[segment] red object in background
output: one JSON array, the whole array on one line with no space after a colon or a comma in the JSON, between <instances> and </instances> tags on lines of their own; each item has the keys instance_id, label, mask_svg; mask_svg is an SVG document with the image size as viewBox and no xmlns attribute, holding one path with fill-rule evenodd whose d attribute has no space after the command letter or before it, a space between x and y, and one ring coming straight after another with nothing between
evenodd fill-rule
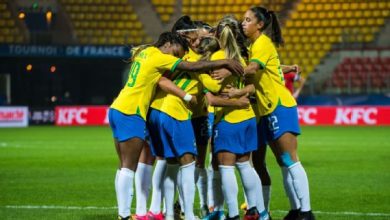
<instances>
[{"instance_id":1,"label":"red object in background","mask_svg":"<svg viewBox=\"0 0 390 220\"><path fill-rule=\"evenodd\" d=\"M384 106L350 106L342 107L332 106L328 107L312 106L298 106L299 121L301 125L390 125L390 107Z\"/></svg>"},{"instance_id":2,"label":"red object in background","mask_svg":"<svg viewBox=\"0 0 390 220\"><path fill-rule=\"evenodd\" d=\"M364 125L374 126L377 125L390 125L390 106L346 106L342 107L334 106L299 106L298 109L299 121L301 125L339 125L343 126ZM60 106L55 108L55 124L59 126L98 125L108 125L108 106Z\"/></svg>"},{"instance_id":3,"label":"red object in background","mask_svg":"<svg viewBox=\"0 0 390 220\"><path fill-rule=\"evenodd\" d=\"M108 106L59 106L55 108L55 124L60 126L83 125L104 125L108 124Z\"/></svg>"},{"instance_id":4,"label":"red object in background","mask_svg":"<svg viewBox=\"0 0 390 220\"><path fill-rule=\"evenodd\" d=\"M294 81L297 73L295 72L287 72L289 73L284 73L285 84L286 88L291 92L292 95L294 92Z\"/></svg>"}]
</instances>

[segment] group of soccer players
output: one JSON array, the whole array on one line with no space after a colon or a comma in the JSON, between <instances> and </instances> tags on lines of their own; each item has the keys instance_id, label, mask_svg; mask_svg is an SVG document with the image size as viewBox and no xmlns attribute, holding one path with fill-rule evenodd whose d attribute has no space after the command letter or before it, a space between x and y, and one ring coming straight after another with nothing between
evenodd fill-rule
<instances>
[{"instance_id":1,"label":"group of soccer players","mask_svg":"<svg viewBox=\"0 0 390 220\"><path fill-rule=\"evenodd\" d=\"M234 170L238 169L246 198L247 210L244 219L267 220L271 218L269 214L269 187L263 188L258 173L266 172L264 158L266 145L270 146L282 170L285 189L291 204L291 210L284 219L289 220L304 220L315 219L311 211L308 181L305 171L298 159L297 152L297 136L300 132L295 98L285 87L283 72L289 72L294 66L281 67L276 48L283 43L280 27L275 13L262 7L252 7L245 14L241 23L231 16L226 16L213 28L200 21L195 22L185 15L177 21L171 31L162 33L157 42L152 45L143 45L133 50L132 60L128 81L109 109L109 119L119 160L119 168L116 175L115 184L119 219L132 219L130 211L133 194L133 182L135 177L137 204L136 219L175 219L174 202L177 189L184 218L190 220L196 219L193 211L196 185L198 187L202 216L206 219L224 219L224 203L227 207L226 219L240 219L237 199L238 187ZM208 144L211 146L213 171L208 173L205 169L205 156ZM148 212L146 206L151 182L153 190L150 208ZM152 178L152 167L156 156L157 160ZM250 160L251 153L256 170L252 166ZM163 198L165 212L161 209ZM252 104L249 97L253 97Z\"/></svg>"}]
</instances>

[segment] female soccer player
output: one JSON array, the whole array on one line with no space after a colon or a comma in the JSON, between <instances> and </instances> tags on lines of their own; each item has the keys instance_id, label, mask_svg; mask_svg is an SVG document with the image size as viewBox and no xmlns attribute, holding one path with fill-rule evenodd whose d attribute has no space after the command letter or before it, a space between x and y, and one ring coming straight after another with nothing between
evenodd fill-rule
<instances>
[{"instance_id":1,"label":"female soccer player","mask_svg":"<svg viewBox=\"0 0 390 220\"><path fill-rule=\"evenodd\" d=\"M227 67L236 72L243 73L242 66L237 62L226 60L219 62L200 62L192 63L183 61L180 59L188 49L187 42L176 34L167 32L160 35L159 39L154 45L141 47L134 55L128 81L110 107L109 114L110 125L113 132L114 140L115 144L118 149L118 155L120 159L121 169L118 175L117 188L118 214L121 219L129 219L131 203L133 191L133 183L134 173L137 167L139 156L143 147L145 136L145 123L150 101L155 90L156 84L165 71L173 71L177 70L188 71L205 71L211 69ZM193 97L183 95L188 100Z\"/></svg>"},{"instance_id":2,"label":"female soccer player","mask_svg":"<svg viewBox=\"0 0 390 220\"><path fill-rule=\"evenodd\" d=\"M246 108L237 108L231 107L215 108L215 114L214 145L213 153L217 155L222 181L223 194L229 210L228 219L238 219L239 215L237 198L238 188L234 171L235 165L238 169L243 183L245 193L247 196L250 209L246 214L245 219L259 218L262 219L268 219L268 214L265 210L263 201L258 200L257 196L261 191L260 179L254 171L249 162L249 156L251 152L257 149L256 130L256 119L252 108L250 106ZM221 49L211 55L211 60L216 60L226 58L240 60L243 65L245 65L241 50L246 47L239 47L237 43L238 36L240 35L240 25L233 17L225 17L218 25L216 35L219 40L221 45ZM243 87L243 80L235 75L232 75L224 80L222 84L222 88L229 84L238 87Z\"/></svg>"},{"instance_id":3,"label":"female soccer player","mask_svg":"<svg viewBox=\"0 0 390 220\"><path fill-rule=\"evenodd\" d=\"M283 45L283 41L279 24L275 13L262 7L253 7L245 13L242 25L245 34L251 42L250 51L249 63L245 70L245 75L254 75L254 85L256 90L257 110L260 117L260 121L258 125L259 141L264 141L260 145L265 146L264 140L268 141L282 169L285 182L290 178L288 190L292 193L296 194L300 202L299 212L291 210L285 218L287 220L292 219L307 220L315 218L311 211L309 189L308 181L306 173L298 158L297 151L297 140L296 136L300 134L296 104L295 100L285 86L278 55L275 46ZM269 26L272 28L271 34L271 38L262 32Z\"/></svg>"}]
</instances>

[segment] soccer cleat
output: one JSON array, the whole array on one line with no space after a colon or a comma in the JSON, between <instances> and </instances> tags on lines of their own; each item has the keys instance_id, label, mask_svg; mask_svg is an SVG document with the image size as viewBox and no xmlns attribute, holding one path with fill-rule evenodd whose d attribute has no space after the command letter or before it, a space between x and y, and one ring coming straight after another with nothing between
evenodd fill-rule
<instances>
[{"instance_id":1,"label":"soccer cleat","mask_svg":"<svg viewBox=\"0 0 390 220\"><path fill-rule=\"evenodd\" d=\"M147 220L164 220L164 216L162 212L161 212L158 214L154 214L153 212L149 211L147 214Z\"/></svg>"},{"instance_id":2,"label":"soccer cleat","mask_svg":"<svg viewBox=\"0 0 390 220\"><path fill-rule=\"evenodd\" d=\"M210 213L207 205L203 205L205 206L202 206L200 210L200 214L201 218L203 218L209 215Z\"/></svg>"},{"instance_id":3,"label":"soccer cleat","mask_svg":"<svg viewBox=\"0 0 390 220\"><path fill-rule=\"evenodd\" d=\"M180 220L184 219L184 214L181 210L181 206L179 202L180 201L176 201L174 205L174 217L176 220Z\"/></svg>"},{"instance_id":4,"label":"soccer cleat","mask_svg":"<svg viewBox=\"0 0 390 220\"><path fill-rule=\"evenodd\" d=\"M299 215L300 210L298 209L294 210L290 210L287 215L282 219L284 220L297 220L297 219Z\"/></svg>"},{"instance_id":5,"label":"soccer cleat","mask_svg":"<svg viewBox=\"0 0 390 220\"><path fill-rule=\"evenodd\" d=\"M210 212L210 214L202 218L202 220L225 220L225 216L223 211L212 211L214 212Z\"/></svg>"},{"instance_id":6,"label":"soccer cleat","mask_svg":"<svg viewBox=\"0 0 390 220\"><path fill-rule=\"evenodd\" d=\"M130 216L124 217L122 217L118 215L118 220L130 220Z\"/></svg>"},{"instance_id":7,"label":"soccer cleat","mask_svg":"<svg viewBox=\"0 0 390 220\"><path fill-rule=\"evenodd\" d=\"M132 216L132 220L148 220L148 216L146 215L140 216L135 214L133 215Z\"/></svg>"},{"instance_id":8,"label":"soccer cleat","mask_svg":"<svg viewBox=\"0 0 390 220\"><path fill-rule=\"evenodd\" d=\"M315 217L313 213L311 212L313 211L309 211L305 212L299 212L299 216L298 216L297 220L315 220Z\"/></svg>"},{"instance_id":9,"label":"soccer cleat","mask_svg":"<svg viewBox=\"0 0 390 220\"><path fill-rule=\"evenodd\" d=\"M258 211L256 207L251 207L253 208L248 209L245 214L244 219L245 220L259 220L260 218L260 213Z\"/></svg>"},{"instance_id":10,"label":"soccer cleat","mask_svg":"<svg viewBox=\"0 0 390 220\"><path fill-rule=\"evenodd\" d=\"M245 202L241 204L240 207L241 210L246 211L247 209L247 204Z\"/></svg>"}]
</instances>

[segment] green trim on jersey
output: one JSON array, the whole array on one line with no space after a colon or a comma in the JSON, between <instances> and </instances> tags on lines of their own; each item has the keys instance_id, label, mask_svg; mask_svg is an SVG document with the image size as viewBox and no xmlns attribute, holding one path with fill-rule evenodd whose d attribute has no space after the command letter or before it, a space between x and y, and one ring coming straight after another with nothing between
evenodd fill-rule
<instances>
[{"instance_id":1,"label":"green trim on jersey","mask_svg":"<svg viewBox=\"0 0 390 220\"><path fill-rule=\"evenodd\" d=\"M254 62L258 64L259 64L261 69L265 69L266 65L264 63L257 59L252 59L248 61L250 62Z\"/></svg>"},{"instance_id":2,"label":"green trim on jersey","mask_svg":"<svg viewBox=\"0 0 390 220\"><path fill-rule=\"evenodd\" d=\"M182 59L178 59L172 67L170 71L173 73L176 69L177 65L181 62L182 62Z\"/></svg>"}]
</instances>

